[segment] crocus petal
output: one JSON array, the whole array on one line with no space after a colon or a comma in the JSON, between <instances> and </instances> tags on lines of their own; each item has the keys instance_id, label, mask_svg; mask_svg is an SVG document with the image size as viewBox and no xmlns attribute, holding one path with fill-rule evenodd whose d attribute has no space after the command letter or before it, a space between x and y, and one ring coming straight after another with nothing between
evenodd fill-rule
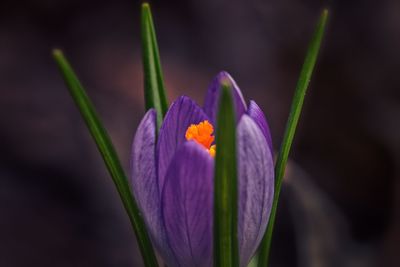
<instances>
[{"instance_id":1,"label":"crocus petal","mask_svg":"<svg viewBox=\"0 0 400 267\"><path fill-rule=\"evenodd\" d=\"M170 262L174 262L174 258L168 246L166 239L165 229L161 219L161 205L156 173L155 149L156 145L156 113L154 109L150 109L145 115L140 124L135 135L132 148L132 155L130 164L131 168L131 173L130 180L133 193L138 204L139 208L142 213L151 238L158 251Z\"/></svg>"},{"instance_id":2,"label":"crocus petal","mask_svg":"<svg viewBox=\"0 0 400 267\"><path fill-rule=\"evenodd\" d=\"M133 141L131 163L131 182L134 195L138 203L139 207L145 216L146 223L151 229L156 231L159 220L160 201L159 197L156 173L155 156L156 132L156 113L154 109L152 109L147 112L139 125Z\"/></svg>"},{"instance_id":3,"label":"crocus petal","mask_svg":"<svg viewBox=\"0 0 400 267\"><path fill-rule=\"evenodd\" d=\"M212 266L212 236L213 200L213 159L205 149L193 141L189 141L180 148L172 161L168 170L162 197L162 207L164 222L169 243L180 266L192 266L201 267Z\"/></svg>"},{"instance_id":4,"label":"crocus petal","mask_svg":"<svg viewBox=\"0 0 400 267\"><path fill-rule=\"evenodd\" d=\"M264 233L267 225L273 199L274 181L274 170L272 154L263 133L254 120L247 115L243 115L237 127L238 161L239 202L239 231L238 235L241 266L246 266L258 247Z\"/></svg>"},{"instance_id":5,"label":"crocus petal","mask_svg":"<svg viewBox=\"0 0 400 267\"><path fill-rule=\"evenodd\" d=\"M204 112L196 103L186 96L182 96L175 101L170 108L167 113L160 129L158 145L158 181L160 193L162 190L167 169L177 149L185 142L186 142L185 135L187 128L192 124L197 124L202 121L209 119Z\"/></svg>"},{"instance_id":6,"label":"crocus petal","mask_svg":"<svg viewBox=\"0 0 400 267\"><path fill-rule=\"evenodd\" d=\"M270 148L271 152L273 152L272 140L271 136L270 129L265 116L263 112L260 108L255 101L251 100L247 112L250 117L255 121L260 128L265 137L268 144Z\"/></svg>"},{"instance_id":7,"label":"crocus petal","mask_svg":"<svg viewBox=\"0 0 400 267\"><path fill-rule=\"evenodd\" d=\"M210 119L212 123L216 123L216 116L218 112L218 107L221 84L227 80L232 84L233 88L233 94L236 112L237 119L239 120L242 115L247 111L247 107L240 89L239 88L236 83L230 75L227 72L223 71L216 76L209 87L205 100L204 106L204 110Z\"/></svg>"}]
</instances>

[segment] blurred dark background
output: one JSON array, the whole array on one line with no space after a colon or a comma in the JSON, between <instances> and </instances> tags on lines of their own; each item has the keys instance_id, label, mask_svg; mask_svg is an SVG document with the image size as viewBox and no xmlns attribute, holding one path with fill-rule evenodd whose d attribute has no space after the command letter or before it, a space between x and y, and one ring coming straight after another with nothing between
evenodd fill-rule
<instances>
[{"instance_id":1,"label":"blurred dark background","mask_svg":"<svg viewBox=\"0 0 400 267\"><path fill-rule=\"evenodd\" d=\"M190 95L201 104L209 82L221 69L230 72L241 88L247 100L255 99L263 109L270 123L275 149L279 148L292 96L308 43L321 10L330 7L329 26L306 101L291 156L294 168L283 190L272 254L272 266L398 266L400 243L400 21L400 0L369 1L275 0L213 0L193 1L171 0L167 1L151 1L170 101L182 94ZM144 113L140 54L139 1L25 0L17 1L3 0L0 7L0 266L142 266L132 231L113 184L78 112L71 99L51 57L51 48L62 48L76 70L103 119L124 164L128 167L131 140L136 127ZM315 247L321 249L316 253L310 253Z\"/></svg>"}]
</instances>

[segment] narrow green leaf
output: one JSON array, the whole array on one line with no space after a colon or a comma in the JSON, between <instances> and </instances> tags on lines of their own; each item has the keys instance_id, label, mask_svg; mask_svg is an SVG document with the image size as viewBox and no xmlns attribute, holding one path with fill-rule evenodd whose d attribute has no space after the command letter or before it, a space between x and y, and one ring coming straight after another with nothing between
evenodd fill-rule
<instances>
[{"instance_id":1,"label":"narrow green leaf","mask_svg":"<svg viewBox=\"0 0 400 267\"><path fill-rule=\"evenodd\" d=\"M217 122L216 141L217 146L216 151L215 167L214 190L214 267L239 267L237 227L238 205L237 201L238 197L237 186L236 142L236 129L235 116L232 97L232 86L228 80L222 86Z\"/></svg>"},{"instance_id":2,"label":"narrow green leaf","mask_svg":"<svg viewBox=\"0 0 400 267\"><path fill-rule=\"evenodd\" d=\"M163 119L167 111L168 107L163 79L158 46L150 7L148 3L143 3L141 11L141 28L142 50L142 58L144 74L144 90L146 109L155 108L157 115L157 123L159 129Z\"/></svg>"},{"instance_id":3,"label":"narrow green leaf","mask_svg":"<svg viewBox=\"0 0 400 267\"><path fill-rule=\"evenodd\" d=\"M127 179L111 141L106 131L102 125L93 105L68 62L60 50L53 50L53 56L65 81L70 93L87 125L92 136L102 156L106 166L114 182L130 220L135 233L144 261L146 267L158 267L156 258L143 221L136 203L132 195Z\"/></svg>"},{"instance_id":4,"label":"narrow green leaf","mask_svg":"<svg viewBox=\"0 0 400 267\"><path fill-rule=\"evenodd\" d=\"M275 167L275 193L268 226L259 249L258 266L260 267L264 267L268 266L269 256L274 225L276 216L276 212L280 193L283 178L288 157L298 122L301 112L306 91L308 87L318 55L326 24L328 16L328 10L324 10L318 22L305 59L300 75L295 91L288 120L286 125L286 129Z\"/></svg>"},{"instance_id":5,"label":"narrow green leaf","mask_svg":"<svg viewBox=\"0 0 400 267\"><path fill-rule=\"evenodd\" d=\"M247 267L257 267L258 265L258 254L256 254L251 260L249 264L248 263Z\"/></svg>"}]
</instances>

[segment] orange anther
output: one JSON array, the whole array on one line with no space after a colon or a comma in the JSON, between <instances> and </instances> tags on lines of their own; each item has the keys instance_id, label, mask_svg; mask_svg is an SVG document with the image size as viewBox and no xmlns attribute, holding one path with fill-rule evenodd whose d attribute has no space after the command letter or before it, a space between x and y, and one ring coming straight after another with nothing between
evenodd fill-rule
<instances>
[{"instance_id":1,"label":"orange anther","mask_svg":"<svg viewBox=\"0 0 400 267\"><path fill-rule=\"evenodd\" d=\"M215 145L212 146L212 142L213 143L215 138L213 135L214 128L213 128L212 124L207 121L209 120L204 120L206 121L203 121L198 124L193 124L189 126L186 132L185 136L187 140L193 140L200 144L206 148L213 157L215 154Z\"/></svg>"}]
</instances>

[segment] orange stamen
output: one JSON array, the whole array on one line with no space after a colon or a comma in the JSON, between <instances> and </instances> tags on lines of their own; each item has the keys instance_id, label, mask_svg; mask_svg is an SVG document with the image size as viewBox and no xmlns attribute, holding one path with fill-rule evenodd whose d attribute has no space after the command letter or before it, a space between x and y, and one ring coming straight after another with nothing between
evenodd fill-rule
<instances>
[{"instance_id":1,"label":"orange stamen","mask_svg":"<svg viewBox=\"0 0 400 267\"><path fill-rule=\"evenodd\" d=\"M198 124L193 124L189 126L186 132L185 136L187 140L193 140L200 144L209 151L209 152L211 156L215 156L216 149L215 145L211 145L214 141L215 137L213 135L214 128L213 128L212 124L207 121L209 120L204 120L206 121L201 122Z\"/></svg>"}]
</instances>

